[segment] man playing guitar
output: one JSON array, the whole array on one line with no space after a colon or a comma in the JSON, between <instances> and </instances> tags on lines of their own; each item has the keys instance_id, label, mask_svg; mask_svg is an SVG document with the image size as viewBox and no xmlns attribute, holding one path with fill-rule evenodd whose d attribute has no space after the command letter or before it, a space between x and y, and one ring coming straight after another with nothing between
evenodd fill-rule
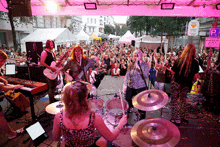
<instances>
[{"instance_id":1,"label":"man playing guitar","mask_svg":"<svg viewBox=\"0 0 220 147\"><path fill-rule=\"evenodd\" d=\"M56 72L56 68L50 66L53 61L57 61L56 56L53 51L52 51L55 45L54 46L54 41L49 39L50 40L47 40L46 44L46 48L41 54L41 60L40 64L43 66L44 66L54 72ZM49 99L50 103L56 102L56 99L54 97L57 84L57 77L53 80L52 80L45 76L45 78L47 82L48 87L48 91Z\"/></svg>"}]
</instances>

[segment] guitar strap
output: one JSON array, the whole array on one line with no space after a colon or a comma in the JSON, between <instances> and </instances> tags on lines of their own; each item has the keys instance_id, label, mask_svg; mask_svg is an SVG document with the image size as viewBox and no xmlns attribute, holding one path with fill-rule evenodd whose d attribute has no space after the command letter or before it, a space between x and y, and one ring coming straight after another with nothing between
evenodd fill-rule
<instances>
[{"instance_id":1,"label":"guitar strap","mask_svg":"<svg viewBox=\"0 0 220 147\"><path fill-rule=\"evenodd\" d=\"M83 74L86 82L88 82L86 77L84 69L83 59L82 57L82 62L81 67L84 74Z\"/></svg>"}]
</instances>

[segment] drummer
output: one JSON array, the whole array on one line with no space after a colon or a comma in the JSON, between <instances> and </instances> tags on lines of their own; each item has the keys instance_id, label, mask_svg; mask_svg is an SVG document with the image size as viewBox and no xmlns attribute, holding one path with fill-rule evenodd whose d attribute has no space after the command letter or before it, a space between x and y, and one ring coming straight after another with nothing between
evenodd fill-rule
<instances>
[{"instance_id":1,"label":"drummer","mask_svg":"<svg viewBox=\"0 0 220 147\"><path fill-rule=\"evenodd\" d=\"M115 140L119 134L122 128L127 122L127 116L125 115L121 118L117 127L111 132L106 126L100 115L99 115L89 109L86 99L88 91L86 84L84 82L76 81L74 82L68 83L64 86L62 99L65 106L65 110L61 110L60 112L55 115L53 129L53 136L54 140L58 141L62 135L63 137L62 144L69 147L78 146L95 146L99 143L107 143L106 139L111 142ZM103 137L100 138L97 137L97 132Z\"/></svg>"},{"instance_id":2,"label":"drummer","mask_svg":"<svg viewBox=\"0 0 220 147\"><path fill-rule=\"evenodd\" d=\"M127 73L126 73L123 85L123 93L125 93L126 100L127 100L129 104L129 108L133 108L132 101L132 97L143 91L148 89L147 85L146 84L146 79L148 78L149 72L149 68L147 63L143 61L142 57L143 57L142 51L140 50L135 50L133 54L133 58L134 58L133 62L131 62L129 63ZM147 112L139 110L140 113L141 111L141 119L144 119Z\"/></svg>"}]
</instances>

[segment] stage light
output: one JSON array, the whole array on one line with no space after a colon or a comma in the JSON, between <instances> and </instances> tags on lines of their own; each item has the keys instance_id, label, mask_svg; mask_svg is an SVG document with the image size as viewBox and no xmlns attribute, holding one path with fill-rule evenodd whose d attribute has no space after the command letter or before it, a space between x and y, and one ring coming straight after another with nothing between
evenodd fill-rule
<instances>
[{"instance_id":1,"label":"stage light","mask_svg":"<svg viewBox=\"0 0 220 147\"><path fill-rule=\"evenodd\" d=\"M86 10L97 10L97 8L96 3L84 3L84 6Z\"/></svg>"},{"instance_id":2,"label":"stage light","mask_svg":"<svg viewBox=\"0 0 220 147\"><path fill-rule=\"evenodd\" d=\"M56 2L52 0L49 0L45 2L45 6L47 11L50 13L51 13L55 14L58 10L58 6Z\"/></svg>"},{"instance_id":3,"label":"stage light","mask_svg":"<svg viewBox=\"0 0 220 147\"><path fill-rule=\"evenodd\" d=\"M220 10L220 4L216 4L216 9L219 10Z\"/></svg>"},{"instance_id":4,"label":"stage light","mask_svg":"<svg viewBox=\"0 0 220 147\"><path fill-rule=\"evenodd\" d=\"M174 7L175 3L161 3L161 10L170 10L174 9Z\"/></svg>"}]
</instances>

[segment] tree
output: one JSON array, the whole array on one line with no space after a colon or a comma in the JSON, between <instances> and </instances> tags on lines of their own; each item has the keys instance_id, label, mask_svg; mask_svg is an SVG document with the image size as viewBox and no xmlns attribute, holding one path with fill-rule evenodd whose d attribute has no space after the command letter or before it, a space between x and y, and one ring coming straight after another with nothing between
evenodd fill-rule
<instances>
[{"instance_id":1,"label":"tree","mask_svg":"<svg viewBox=\"0 0 220 147\"><path fill-rule=\"evenodd\" d=\"M167 35L170 36L180 36L184 34L185 29L185 25L188 20L189 22L189 18L187 17L161 17L143 16L131 16L128 21L127 23L129 27L130 30L136 30L134 31L139 32L143 31L147 34L149 34L153 36L160 35L161 35L161 31L162 29L162 33Z\"/></svg>"},{"instance_id":2,"label":"tree","mask_svg":"<svg viewBox=\"0 0 220 147\"><path fill-rule=\"evenodd\" d=\"M115 33L115 29L112 25L108 25L108 24L104 26L104 33L107 34L114 34Z\"/></svg>"}]
</instances>

